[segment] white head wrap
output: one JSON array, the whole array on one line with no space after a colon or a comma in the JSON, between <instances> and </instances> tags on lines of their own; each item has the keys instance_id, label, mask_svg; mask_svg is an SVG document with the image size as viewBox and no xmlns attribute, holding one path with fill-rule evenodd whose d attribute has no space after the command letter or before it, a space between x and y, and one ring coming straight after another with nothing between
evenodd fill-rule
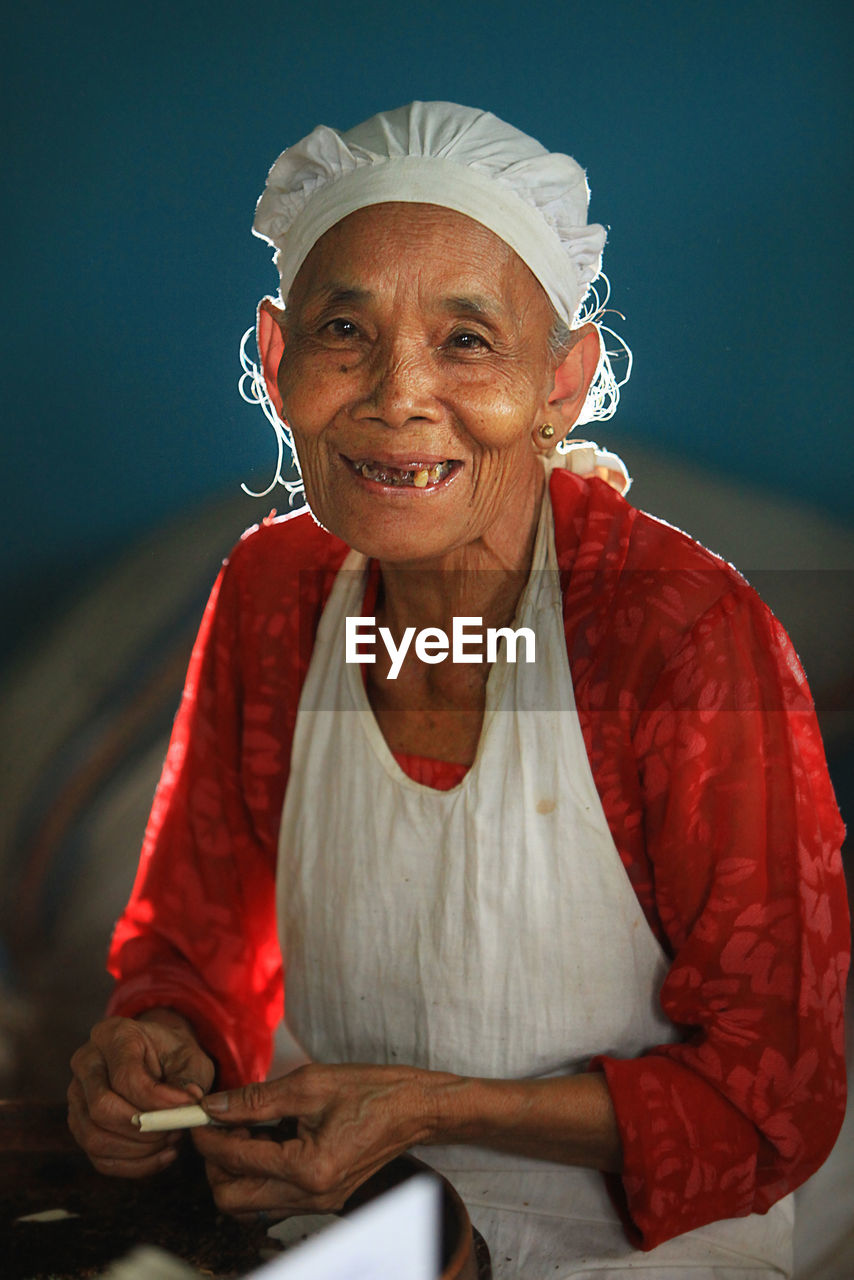
<instances>
[{"instance_id":1,"label":"white head wrap","mask_svg":"<svg viewBox=\"0 0 854 1280\"><path fill-rule=\"evenodd\" d=\"M322 125L280 155L272 167L256 209L253 232L275 248L282 297L285 301L298 271L317 240L341 219L361 208L385 202L431 203L465 214L494 232L518 254L541 284L561 320L570 327L591 321L600 332L600 360L576 425L609 419L618 405L620 388L629 378L632 360L628 346L602 323L609 288L605 276L605 297L601 300L593 283L599 277L606 229L586 222L589 193L584 171L570 156L546 151L540 143L487 112L443 102L417 103L379 114L343 134ZM276 435L278 448L277 471L265 494L279 482L288 490L291 503L302 488L301 480L286 479L281 470L288 450L296 460L290 428L278 416L266 392L264 373L247 351L248 329L241 344L241 393L248 402L260 404ZM617 339L627 362L623 378L616 378L605 342L605 332ZM564 441L556 447L563 453L573 447Z\"/></svg>"},{"instance_id":2,"label":"white head wrap","mask_svg":"<svg viewBox=\"0 0 854 1280\"><path fill-rule=\"evenodd\" d=\"M436 204L466 214L495 233L519 255L542 285L559 316L571 326L592 281L599 275L606 233L602 225L586 223L589 192L584 172L570 156L548 152L540 143L487 112L443 102L417 103L379 114L343 134L322 125L280 155L272 167L257 207L253 231L275 247L283 300L311 248L326 231L349 214L365 206L392 201Z\"/></svg>"}]
</instances>

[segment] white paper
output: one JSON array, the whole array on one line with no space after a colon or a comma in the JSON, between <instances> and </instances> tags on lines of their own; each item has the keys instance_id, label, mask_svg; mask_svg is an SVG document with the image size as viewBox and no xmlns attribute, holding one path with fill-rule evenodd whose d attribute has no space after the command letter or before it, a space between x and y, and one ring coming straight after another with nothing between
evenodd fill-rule
<instances>
[{"instance_id":1,"label":"white paper","mask_svg":"<svg viewBox=\"0 0 854 1280\"><path fill-rule=\"evenodd\" d=\"M42 1223L66 1220L70 1218L75 1218L79 1216L77 1213L69 1211L63 1208L54 1208L32 1213L18 1217L15 1221L24 1223L31 1222Z\"/></svg>"},{"instance_id":2,"label":"white paper","mask_svg":"<svg viewBox=\"0 0 854 1280\"><path fill-rule=\"evenodd\" d=\"M337 1215L317 1213L319 1214L299 1215L286 1218L270 1227L266 1235L278 1242L284 1248L291 1248L322 1231L328 1230L330 1226L337 1224L341 1220Z\"/></svg>"},{"instance_id":3,"label":"white paper","mask_svg":"<svg viewBox=\"0 0 854 1280\"><path fill-rule=\"evenodd\" d=\"M440 1207L440 1184L437 1178L419 1174L362 1207L253 1273L247 1280L379 1280L388 1276L398 1280L436 1280L439 1275Z\"/></svg>"},{"instance_id":4,"label":"white paper","mask_svg":"<svg viewBox=\"0 0 854 1280\"><path fill-rule=\"evenodd\" d=\"M143 1133L191 1128L209 1125L212 1123L211 1117L197 1104L193 1104L134 1114L132 1121Z\"/></svg>"}]
</instances>

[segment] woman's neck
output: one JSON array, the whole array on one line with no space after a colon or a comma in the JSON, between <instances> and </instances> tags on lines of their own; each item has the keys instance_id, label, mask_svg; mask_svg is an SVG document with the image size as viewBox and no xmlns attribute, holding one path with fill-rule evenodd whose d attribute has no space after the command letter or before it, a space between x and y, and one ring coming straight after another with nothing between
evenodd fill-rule
<instances>
[{"instance_id":1,"label":"woman's neck","mask_svg":"<svg viewBox=\"0 0 854 1280\"><path fill-rule=\"evenodd\" d=\"M545 472L538 468L526 492L518 495L518 501L507 518L497 520L475 541L454 549L439 560L398 563L380 562L381 580L376 609L378 624L388 627L398 639L409 626L419 631L427 627L438 628L450 635L455 617L480 617L485 628L505 626L512 620L531 568L545 480Z\"/></svg>"}]
</instances>

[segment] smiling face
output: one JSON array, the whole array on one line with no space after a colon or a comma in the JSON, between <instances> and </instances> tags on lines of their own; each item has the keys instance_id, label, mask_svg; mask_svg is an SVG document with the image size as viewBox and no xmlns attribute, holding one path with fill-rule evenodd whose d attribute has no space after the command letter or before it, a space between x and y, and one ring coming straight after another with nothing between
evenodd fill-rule
<instances>
[{"instance_id":1,"label":"smiling face","mask_svg":"<svg viewBox=\"0 0 854 1280\"><path fill-rule=\"evenodd\" d=\"M276 377L284 414L293 433L309 505L320 522L351 546L385 561L406 562L441 559L470 544L526 540L544 479L533 443L538 426L556 413L549 405L557 362L547 347L553 314L545 293L526 265L500 238L470 218L439 206L395 203L367 207L346 217L317 242L295 278L281 326L285 342Z\"/></svg>"}]
</instances>

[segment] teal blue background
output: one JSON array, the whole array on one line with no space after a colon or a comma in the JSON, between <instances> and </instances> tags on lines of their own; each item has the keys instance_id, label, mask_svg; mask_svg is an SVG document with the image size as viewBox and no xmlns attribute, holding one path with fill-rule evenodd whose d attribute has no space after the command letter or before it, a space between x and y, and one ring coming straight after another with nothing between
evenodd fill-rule
<instances>
[{"instance_id":1,"label":"teal blue background","mask_svg":"<svg viewBox=\"0 0 854 1280\"><path fill-rule=\"evenodd\" d=\"M237 346L260 295L276 288L267 248L249 234L255 200L274 156L320 121L346 128L375 111L416 98L443 98L488 108L586 166L592 189L591 217L611 227L605 262L636 365L613 431L597 427L600 442L634 440L802 499L845 521L852 517L845 479L854 474L848 387L851 365L851 4L804 3L503 3L356 4L322 0L310 4L58 3L32 0L3 21L2 46L5 334L2 346L4 470L0 559L6 653L25 642L90 573L140 532L210 494L267 482L273 445L262 417L237 396Z\"/></svg>"}]
</instances>

